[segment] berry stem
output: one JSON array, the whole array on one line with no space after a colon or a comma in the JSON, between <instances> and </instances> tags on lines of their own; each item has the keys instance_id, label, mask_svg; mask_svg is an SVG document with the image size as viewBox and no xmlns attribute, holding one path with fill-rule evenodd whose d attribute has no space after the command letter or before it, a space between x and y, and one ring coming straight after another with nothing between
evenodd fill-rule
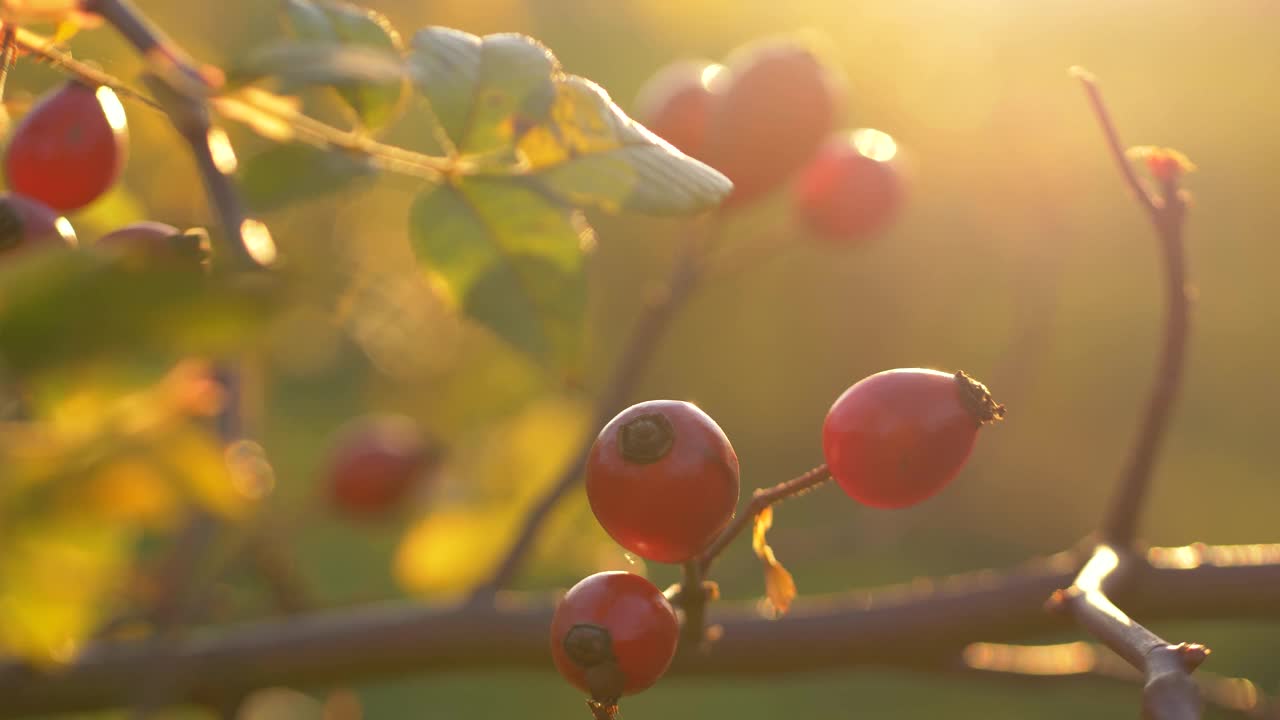
<instances>
[{"instance_id":1,"label":"berry stem","mask_svg":"<svg viewBox=\"0 0 1280 720\"><path fill-rule=\"evenodd\" d=\"M592 713L593 720L616 720L618 713L618 706L615 704L608 704L593 700L586 700L587 704Z\"/></svg>"},{"instance_id":2,"label":"berry stem","mask_svg":"<svg viewBox=\"0 0 1280 720\"><path fill-rule=\"evenodd\" d=\"M1147 496L1156 457L1168 426L1183 374L1190 323L1190 300L1183 234L1187 197L1178 187L1176 178L1161 184L1160 197L1153 196L1138 179L1125 153L1117 131L1094 77L1086 71L1076 68L1072 72L1082 83L1111 153L1123 177L1140 204L1148 213L1159 241L1165 277L1166 312L1163 341L1155 377L1131 452L1103 521L1100 534L1103 542L1120 547L1128 547L1135 541L1142 507Z\"/></svg>"},{"instance_id":3,"label":"berry stem","mask_svg":"<svg viewBox=\"0 0 1280 720\"><path fill-rule=\"evenodd\" d=\"M680 605L684 612L685 620L682 630L682 643L686 643L695 650L700 647L705 637L705 629L706 607L708 598L703 583L703 569L696 558L683 564L683 572L679 595Z\"/></svg>"},{"instance_id":4,"label":"berry stem","mask_svg":"<svg viewBox=\"0 0 1280 720\"><path fill-rule=\"evenodd\" d=\"M4 23L0 33L0 100L3 99L8 76L16 60L17 47L14 26Z\"/></svg>"},{"instance_id":5,"label":"berry stem","mask_svg":"<svg viewBox=\"0 0 1280 720\"><path fill-rule=\"evenodd\" d=\"M729 525L701 555L696 562L701 574L705 575L714 561L754 519L764 509L786 499L807 493L831 478L827 465L823 464L801 475L768 488L755 489L751 500L744 512L738 514Z\"/></svg>"}]
</instances>

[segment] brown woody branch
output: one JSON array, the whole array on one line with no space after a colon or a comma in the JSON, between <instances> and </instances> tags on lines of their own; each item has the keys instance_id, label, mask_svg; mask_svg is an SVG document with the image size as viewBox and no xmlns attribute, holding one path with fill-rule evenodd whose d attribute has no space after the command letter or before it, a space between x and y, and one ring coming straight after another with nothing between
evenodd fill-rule
<instances>
[{"instance_id":1,"label":"brown woody branch","mask_svg":"<svg viewBox=\"0 0 1280 720\"><path fill-rule=\"evenodd\" d=\"M100 15L127 40L155 72L151 89L162 94L158 101L176 129L188 145L204 184L206 193L225 239L222 248L228 255L231 266L242 269L255 269L269 264L274 257L274 247L265 225L250 219L230 178L235 166L235 158L229 142L212 127L207 99L221 81L220 73L199 66L157 28L128 0L83 0L82 10Z\"/></svg>"},{"instance_id":2,"label":"brown woody branch","mask_svg":"<svg viewBox=\"0 0 1280 720\"><path fill-rule=\"evenodd\" d=\"M1100 545L1069 588L1057 592L1051 597L1050 608L1070 613L1083 628L1144 675L1143 709L1145 718L1152 720L1195 720L1201 716L1202 705L1197 686L1190 675L1209 653L1208 649L1200 645L1170 644L1133 620L1116 606L1108 596L1114 579L1128 574L1125 564L1129 562L1108 545Z\"/></svg>"},{"instance_id":3,"label":"brown woody branch","mask_svg":"<svg viewBox=\"0 0 1280 720\"><path fill-rule=\"evenodd\" d=\"M1101 529L1102 541L1121 549L1132 544L1136 537L1140 513L1150 485L1155 459L1167 427L1182 378L1189 332L1190 301L1186 290L1187 282L1183 233L1186 203L1175 182L1163 184L1161 197L1157 198L1143 186L1126 155L1123 145L1093 75L1080 68L1073 68L1073 74L1081 82L1102 131L1110 153L1135 198L1149 215L1159 240L1166 284L1167 312L1156 377L1137 435Z\"/></svg>"},{"instance_id":4,"label":"brown woody branch","mask_svg":"<svg viewBox=\"0 0 1280 720\"><path fill-rule=\"evenodd\" d=\"M1130 618L1109 597L1119 589L1113 586L1127 579L1128 551L1135 541L1141 511L1151 483L1155 459L1170 419L1172 407L1181 383L1189 331L1189 300L1186 290L1187 276L1182 232L1186 201L1177 186L1176 174L1163 179L1161 198L1153 197L1137 178L1093 76L1079 68L1072 71L1083 85L1110 152L1131 192L1149 215L1160 243L1166 281L1167 313L1158 369L1133 449L1121 475L1119 485L1100 530L1102 541L1070 587L1053 594L1049 605L1070 614L1086 630L1144 675L1143 716L1152 720L1194 720L1202 716L1202 700L1191 674L1209 653L1203 646L1186 644L1172 645Z\"/></svg>"},{"instance_id":5,"label":"brown woody branch","mask_svg":"<svg viewBox=\"0 0 1280 720\"><path fill-rule=\"evenodd\" d=\"M954 672L981 679L1000 680L1021 685L1033 684L1044 687L1054 687L1070 681L1091 685L1101 681L1117 682L1127 685L1146 683L1145 676L1104 646L1085 642L1071 642L1054 645L1015 645L996 643L975 643L965 648ZM1259 720L1274 720L1277 707L1275 699L1267 696L1252 682L1244 678L1227 677L1206 673L1196 673L1193 678L1205 702L1221 710L1237 716Z\"/></svg>"},{"instance_id":6,"label":"brown woody branch","mask_svg":"<svg viewBox=\"0 0 1280 720\"><path fill-rule=\"evenodd\" d=\"M272 685L315 686L419 672L511 667L547 669L546 634L553 610L547 603L531 604L500 595L501 603L434 608L409 603L346 609L267 621L177 639L91 644L74 664L48 675L18 662L0 665L0 718L109 708L128 703L148 678L144 672L161 652L183 676L181 700L200 702ZM1003 573L988 571L830 597L808 597L781 620L767 620L747 611L721 609L709 618L725 631L708 653L681 653L670 676L776 674L870 665L933 670L975 641L1014 642L1067 628L1067 616L1043 612L1043 598L1073 581L1080 558L1065 554L1041 559ZM1134 558L1125 586L1116 589L1115 600L1151 619L1273 618L1280 603L1280 546L1189 547L1153 549L1148 559Z\"/></svg>"}]
</instances>

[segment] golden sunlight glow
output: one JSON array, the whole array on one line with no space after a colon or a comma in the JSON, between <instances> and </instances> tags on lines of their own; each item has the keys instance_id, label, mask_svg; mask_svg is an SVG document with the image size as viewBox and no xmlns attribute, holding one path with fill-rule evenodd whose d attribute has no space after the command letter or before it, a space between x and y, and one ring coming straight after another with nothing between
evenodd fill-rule
<instances>
[{"instance_id":1,"label":"golden sunlight glow","mask_svg":"<svg viewBox=\"0 0 1280 720\"><path fill-rule=\"evenodd\" d=\"M220 127L213 127L208 131L207 140L208 146L214 163L218 170L225 175L230 175L236 171L238 163L234 150L226 133Z\"/></svg>"},{"instance_id":2,"label":"golden sunlight glow","mask_svg":"<svg viewBox=\"0 0 1280 720\"><path fill-rule=\"evenodd\" d=\"M896 141L887 133L875 129L863 128L852 131L849 140L860 154L873 160L884 162L891 160L897 153L898 147Z\"/></svg>"},{"instance_id":3,"label":"golden sunlight glow","mask_svg":"<svg viewBox=\"0 0 1280 720\"><path fill-rule=\"evenodd\" d=\"M1191 569L1202 565L1223 566L1248 566L1280 562L1280 544L1214 545L1196 543L1187 546L1171 547L1157 547L1149 549L1147 555L1148 562L1155 567L1177 569Z\"/></svg>"},{"instance_id":4,"label":"golden sunlight glow","mask_svg":"<svg viewBox=\"0 0 1280 720\"><path fill-rule=\"evenodd\" d=\"M78 240L73 227L67 218L59 216L54 222L54 227L61 237L69 244L74 246L78 244Z\"/></svg>"},{"instance_id":5,"label":"golden sunlight glow","mask_svg":"<svg viewBox=\"0 0 1280 720\"><path fill-rule=\"evenodd\" d=\"M245 219L241 225L240 232L244 247L253 259L264 266L272 264L277 257L277 250L269 230L265 224L255 219Z\"/></svg>"},{"instance_id":6,"label":"golden sunlight glow","mask_svg":"<svg viewBox=\"0 0 1280 720\"><path fill-rule=\"evenodd\" d=\"M1040 646L1016 646L1003 644L978 642L967 645L962 654L965 664L974 669L1030 675L1056 676L1089 673L1097 664L1096 650L1087 642L1077 642Z\"/></svg>"},{"instance_id":7,"label":"golden sunlight glow","mask_svg":"<svg viewBox=\"0 0 1280 720\"><path fill-rule=\"evenodd\" d=\"M1108 575L1119 566L1119 558L1117 554L1112 548L1105 546L1100 546L1079 574L1076 584L1085 593L1100 592L1102 583Z\"/></svg>"},{"instance_id":8,"label":"golden sunlight glow","mask_svg":"<svg viewBox=\"0 0 1280 720\"><path fill-rule=\"evenodd\" d=\"M109 125L114 132L124 132L127 128L127 122L125 110L114 91L110 87L101 86L95 91L95 95Z\"/></svg>"},{"instance_id":9,"label":"golden sunlight glow","mask_svg":"<svg viewBox=\"0 0 1280 720\"><path fill-rule=\"evenodd\" d=\"M714 80L721 72L725 70L725 66L717 63L708 64L703 70L700 76L700 81L703 87L709 87Z\"/></svg>"}]
</instances>

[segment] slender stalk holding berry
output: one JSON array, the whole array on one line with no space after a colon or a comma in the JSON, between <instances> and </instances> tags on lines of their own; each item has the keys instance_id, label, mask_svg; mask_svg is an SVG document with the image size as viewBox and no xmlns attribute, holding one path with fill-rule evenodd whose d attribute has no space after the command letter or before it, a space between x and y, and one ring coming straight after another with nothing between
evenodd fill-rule
<instances>
[{"instance_id":1,"label":"slender stalk holding berry","mask_svg":"<svg viewBox=\"0 0 1280 720\"><path fill-rule=\"evenodd\" d=\"M763 510L779 502L809 492L832 478L827 465L823 464L808 471L801 475L768 488L757 489L746 509L737 515L730 524L700 556L696 562L701 575L705 575L715 560Z\"/></svg>"}]
</instances>

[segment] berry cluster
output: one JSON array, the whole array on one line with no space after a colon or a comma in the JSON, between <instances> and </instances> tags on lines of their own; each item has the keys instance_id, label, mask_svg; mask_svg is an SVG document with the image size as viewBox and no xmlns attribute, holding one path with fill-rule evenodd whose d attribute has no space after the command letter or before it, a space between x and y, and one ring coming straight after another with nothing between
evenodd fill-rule
<instances>
[{"instance_id":1,"label":"berry cluster","mask_svg":"<svg viewBox=\"0 0 1280 720\"><path fill-rule=\"evenodd\" d=\"M837 69L809 46L790 40L767 40L738 48L722 64L700 60L680 60L661 69L648 81L637 97L637 116L654 132L678 149L718 169L734 182L734 191L724 206L729 209L745 206L791 184L791 208L797 223L817 237L837 241L854 241L868 237L886 226L902 204L904 189L897 161L898 145L889 134L873 129L835 130L845 102L844 81Z\"/></svg>"},{"instance_id":2,"label":"berry cluster","mask_svg":"<svg viewBox=\"0 0 1280 720\"><path fill-rule=\"evenodd\" d=\"M0 193L0 255L19 255L29 250L74 247L80 245L72 225L62 213L80 210L100 198L119 181L128 153L128 127L124 109L112 88L104 86L92 87L74 79L44 95L19 122L8 139L4 161L4 174L10 192ZM107 252L152 259L202 262L208 251L208 236L201 228L182 230L167 224L146 220L120 227L100 237L92 246Z\"/></svg>"},{"instance_id":3,"label":"berry cluster","mask_svg":"<svg viewBox=\"0 0 1280 720\"><path fill-rule=\"evenodd\" d=\"M635 405L618 414L600 432L591 449L586 469L586 491L594 516L611 537L630 552L652 561L675 563L694 562L727 530L739 496L739 464L731 443L713 418L691 403L657 399ZM983 385L962 372L952 374L926 369L895 369L874 374L849 387L832 405L822 426L823 450L829 474L852 499L877 508L903 508L919 503L941 491L957 474L969 456L981 425L1003 418L1004 411ZM586 577L571 589L557 607L551 628L551 648L556 667L571 684L591 695L593 702L612 707L621 696L644 690L658 680L674 659L680 635L677 615L666 595L646 579L627 572L605 572Z\"/></svg>"}]
</instances>

